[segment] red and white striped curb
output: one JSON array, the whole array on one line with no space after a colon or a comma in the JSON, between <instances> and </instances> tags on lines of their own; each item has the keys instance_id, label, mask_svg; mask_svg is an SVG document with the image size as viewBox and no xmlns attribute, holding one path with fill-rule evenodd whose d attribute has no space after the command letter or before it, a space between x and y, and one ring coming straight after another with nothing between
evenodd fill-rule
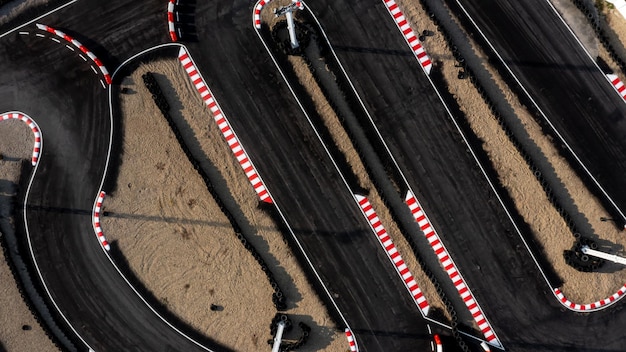
<instances>
[{"instance_id":1,"label":"red and white striped curb","mask_svg":"<svg viewBox=\"0 0 626 352\"><path fill-rule=\"evenodd\" d=\"M175 0L169 0L167 10L168 24L168 28L170 37L173 42L177 42L178 38L175 30L174 11Z\"/></svg>"},{"instance_id":2,"label":"red and white striped curb","mask_svg":"<svg viewBox=\"0 0 626 352\"><path fill-rule=\"evenodd\" d=\"M614 74L606 74L607 78L609 79L616 90L620 95L623 99L626 99L626 88L624 84L618 76Z\"/></svg>"},{"instance_id":3,"label":"red and white striped curb","mask_svg":"<svg viewBox=\"0 0 626 352\"><path fill-rule=\"evenodd\" d=\"M432 68L432 62L430 58L427 54L419 40L405 17L399 7L394 0L383 0L390 14L394 19L399 29L405 37L405 39L427 75L429 74Z\"/></svg>"},{"instance_id":4,"label":"red and white striped curb","mask_svg":"<svg viewBox=\"0 0 626 352\"><path fill-rule=\"evenodd\" d=\"M268 203L273 203L270 195L251 161L233 130L219 106L213 97L211 92L198 71L186 50L182 47L179 52L179 60L186 71L201 97L213 114L215 120L223 135L228 143L231 150L239 162L249 180L261 201Z\"/></svg>"},{"instance_id":5,"label":"red and white striped curb","mask_svg":"<svg viewBox=\"0 0 626 352\"><path fill-rule=\"evenodd\" d=\"M39 157L41 151L42 139L41 133L39 128L35 121L26 115L22 113L16 112L9 112L11 113L6 113L0 116L0 120L5 121L3 120L15 119L20 120L26 123L31 129L34 135L35 139L31 161L33 166L37 164Z\"/></svg>"},{"instance_id":6,"label":"red and white striped curb","mask_svg":"<svg viewBox=\"0 0 626 352\"><path fill-rule=\"evenodd\" d=\"M561 303L568 308L575 311L583 312L587 312L596 311L600 309L605 308L611 304L615 303L623 297L626 292L626 284L615 293L611 296L605 299L588 304L582 305L573 303L567 299L561 291L557 288L554 289L554 292L558 298Z\"/></svg>"},{"instance_id":7,"label":"red and white striped curb","mask_svg":"<svg viewBox=\"0 0 626 352\"><path fill-rule=\"evenodd\" d=\"M254 24L257 29L261 29L261 20L260 16L262 8L267 4L273 0L260 0L256 5L254 9L253 18Z\"/></svg>"},{"instance_id":8,"label":"red and white striped curb","mask_svg":"<svg viewBox=\"0 0 626 352\"><path fill-rule=\"evenodd\" d=\"M259 29L261 28L261 19L260 15L263 7L273 0L260 0L255 6L253 14L253 21L256 28ZM300 1L293 1L299 9L303 9L303 3Z\"/></svg>"},{"instance_id":9,"label":"red and white striped curb","mask_svg":"<svg viewBox=\"0 0 626 352\"><path fill-rule=\"evenodd\" d=\"M355 352L359 350L358 349L354 338L350 329L346 328L345 331L346 336L349 344L350 350L351 352Z\"/></svg>"},{"instance_id":10,"label":"red and white striped curb","mask_svg":"<svg viewBox=\"0 0 626 352\"><path fill-rule=\"evenodd\" d=\"M107 251L110 250L110 246L108 242L105 238L100 224L100 214L102 207L103 200L105 196L105 192L101 191L96 202L96 205L94 209L93 216L93 227L96 234L98 238L102 245Z\"/></svg>"},{"instance_id":11,"label":"red and white striped curb","mask_svg":"<svg viewBox=\"0 0 626 352\"><path fill-rule=\"evenodd\" d=\"M409 190L406 196L405 201L414 217L434 251L443 267L478 325L486 340L495 346L502 347L500 342L488 321L486 319L469 288L460 274L439 237L429 221L413 193Z\"/></svg>"},{"instance_id":12,"label":"red and white striped curb","mask_svg":"<svg viewBox=\"0 0 626 352\"><path fill-rule=\"evenodd\" d=\"M488 344L483 341L484 342L481 342L480 346L482 347L485 352L491 352L491 350Z\"/></svg>"},{"instance_id":13,"label":"red and white striped curb","mask_svg":"<svg viewBox=\"0 0 626 352\"><path fill-rule=\"evenodd\" d=\"M380 242L388 255L412 296L414 300L424 315L428 315L429 305L413 276L400 255L391 239L388 235L385 229L375 211L366 197L358 195L354 195L363 213L369 222L371 227L377 235Z\"/></svg>"},{"instance_id":14,"label":"red and white striped curb","mask_svg":"<svg viewBox=\"0 0 626 352\"><path fill-rule=\"evenodd\" d=\"M104 77L107 84L111 84L112 80L110 75L108 71L101 61L90 51L83 45L78 41L74 39L70 36L61 31L55 29L49 26L41 24L35 24L41 30L46 31L55 35L62 38L76 47L82 52L88 56L98 67L102 73Z\"/></svg>"},{"instance_id":15,"label":"red and white striped curb","mask_svg":"<svg viewBox=\"0 0 626 352\"><path fill-rule=\"evenodd\" d=\"M434 337L434 340L436 348L435 351L438 352L443 352L443 345L441 340L438 334L436 334L432 337Z\"/></svg>"}]
</instances>

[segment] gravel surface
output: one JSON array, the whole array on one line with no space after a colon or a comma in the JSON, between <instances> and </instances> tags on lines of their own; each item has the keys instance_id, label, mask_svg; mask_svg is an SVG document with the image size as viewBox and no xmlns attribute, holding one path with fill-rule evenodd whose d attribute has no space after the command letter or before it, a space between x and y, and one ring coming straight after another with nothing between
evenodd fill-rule
<instances>
[{"instance_id":1,"label":"gravel surface","mask_svg":"<svg viewBox=\"0 0 626 352\"><path fill-rule=\"evenodd\" d=\"M302 321L312 327L311 340L301 351L338 350L346 343L335 328L271 219L258 208L258 199L222 137L208 110L204 107L177 60L164 60L143 65L122 83L134 93L122 95L124 120L124 153L116 192L105 200L105 211L112 213L103 219L103 230L108 239L116 242L135 274L158 299L179 317L202 333L235 350L254 350L265 349L267 339L271 338L268 326L276 311L271 301L272 290L258 264L237 239L230 225L179 147L165 120L155 106L141 80L141 74L147 71L154 72L170 105L173 118L195 133L195 144L205 153L207 160L222 178L214 183L216 187L225 185L248 221L257 231L257 236L251 240L276 276L288 300L288 314L297 322ZM208 310L211 303L223 307L223 311Z\"/></svg>"},{"instance_id":2,"label":"gravel surface","mask_svg":"<svg viewBox=\"0 0 626 352\"><path fill-rule=\"evenodd\" d=\"M26 305L18 289L3 252L0 253L0 351L14 352L47 351L58 351L58 349L47 336ZM0 121L0 154L4 159L0 161L0 221L9 226L13 226L13 220L9 218L11 203L18 201L14 198L17 194L16 184L20 175L20 161L24 159L29 160L32 152L33 135L29 128L21 121L10 121Z\"/></svg>"},{"instance_id":3,"label":"gravel surface","mask_svg":"<svg viewBox=\"0 0 626 352\"><path fill-rule=\"evenodd\" d=\"M422 9L417 0L398 0L399 4L411 22L419 24L417 28L433 29L435 35L426 39L423 45L434 60L438 62L451 90L474 131L481 140L498 174L500 182L504 185L513 199L517 209L532 229L536 239L541 245L547 258L563 281L561 288L570 300L583 304L603 299L616 292L626 281L626 272L614 264L608 264L598 273L581 273L564 263L563 251L571 248L573 241L572 233L549 200L522 157L498 125L493 114L470 81L457 79L459 68L440 32L434 31L436 27ZM550 137L546 136L527 109L519 101L493 66L489 64L487 57L470 37L465 34L483 71L501 93L496 104L513 110L516 119L511 121L516 127L516 133L521 136L536 160L559 187L563 198L567 203L572 215L587 225L583 234L597 240L603 250L617 254L623 253L625 241L622 232L618 231L612 223L599 221L608 215L598 200L589 191L564 158L560 156ZM564 6L579 32L591 30L576 12L576 8ZM584 32L592 50L596 42L591 39L592 33Z\"/></svg>"}]
</instances>

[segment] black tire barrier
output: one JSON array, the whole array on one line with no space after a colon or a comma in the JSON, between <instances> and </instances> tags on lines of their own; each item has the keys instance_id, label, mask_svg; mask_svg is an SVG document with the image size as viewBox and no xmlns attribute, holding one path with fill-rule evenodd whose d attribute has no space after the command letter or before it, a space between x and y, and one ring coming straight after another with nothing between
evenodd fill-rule
<instances>
[{"instance_id":1,"label":"black tire barrier","mask_svg":"<svg viewBox=\"0 0 626 352\"><path fill-rule=\"evenodd\" d=\"M533 172L539 172L539 175L535 174L535 175L539 180L545 193L549 191L554 194L550 188L548 182L542 178L538 167L536 167L530 155L524 148L507 124L497 111L494 104L485 91L483 87L478 81L476 77L472 72L470 68L466 68L466 74L474 85L476 89L486 103L490 108L496 120L500 125L511 142L522 156ZM459 52L458 47L452 42L451 37L443 27L439 26L437 28L443 35L449 48L453 53L455 57L457 56L455 53ZM555 195L546 195L553 206L563 208ZM576 229L573 222L566 221L571 232L575 232ZM420 2L424 10L430 13L428 5L422 0ZM560 216L565 217L567 213L565 211Z\"/></svg>"},{"instance_id":2,"label":"black tire barrier","mask_svg":"<svg viewBox=\"0 0 626 352\"><path fill-rule=\"evenodd\" d=\"M457 340L459 340L461 338L460 334L457 329L453 328L452 331L453 337Z\"/></svg>"},{"instance_id":3,"label":"black tire barrier","mask_svg":"<svg viewBox=\"0 0 626 352\"><path fill-rule=\"evenodd\" d=\"M586 15L587 20L594 30L596 34L596 36L604 47L608 52L610 57L616 62L620 69L624 72L626 71L626 67L624 64L624 60L620 57L616 51L614 45L610 42L614 40L616 46L623 47L622 43L620 42L618 38L613 39L606 34L602 28L601 21L605 23L607 26L606 21L603 16L598 16L598 18L594 18L592 9L588 8L586 4L580 1L574 0L572 1L578 9Z\"/></svg>"},{"instance_id":4,"label":"black tire barrier","mask_svg":"<svg viewBox=\"0 0 626 352\"><path fill-rule=\"evenodd\" d=\"M308 325L302 322L300 322L297 324L301 331L300 337L294 342L288 342L282 341L279 350L282 351L291 351L299 348L303 346L308 340L309 334L310 336L311 329ZM277 313L272 320L270 327L270 332L272 337L275 338L277 331L277 326L280 321L285 322L285 333L291 330L293 326L291 319L289 319L287 315ZM273 345L274 342L272 338L268 340L268 345Z\"/></svg>"},{"instance_id":5,"label":"black tire barrier","mask_svg":"<svg viewBox=\"0 0 626 352\"><path fill-rule=\"evenodd\" d=\"M318 43L322 56L335 74L336 78L335 82L340 90L340 97L335 93L331 94L319 76L321 74L314 70L308 57L302 53L301 56L309 69L315 81L332 109L336 114L361 160L367 160L367 158L363 153L360 142L356 137L352 128L335 104L334 101L339 98L346 100L349 105L360 106L356 101L352 93L349 94L345 92L352 92L349 84L340 72L335 61L325 43L320 40ZM423 271L432 283L438 288L437 293L443 302L447 302L446 308L450 313L451 317L455 320L457 319L457 314L435 276L425 263L421 257L420 252L414 238L408 235L411 231L402 228L403 223L395 212L391 211L393 221L401 227L400 232L407 241L416 258L418 263ZM385 192L380 191L383 189L371 168L369 162L364 164L368 176L372 183L374 188L378 190L384 204L388 209L393 209L388 199L384 196ZM400 179L400 176L394 176L395 172L392 165L386 165L384 161L386 158L379 155L383 168L391 175L391 179ZM363 126L358 126L363 129L366 135L375 135L375 131L369 130ZM472 74L467 76L471 79L474 79ZM440 32L445 34L445 32L438 28ZM437 21L436 20L433 13L433 21ZM267 34L271 35L269 29Z\"/></svg>"},{"instance_id":6,"label":"black tire barrier","mask_svg":"<svg viewBox=\"0 0 626 352\"><path fill-rule=\"evenodd\" d=\"M585 254L582 251L582 246L597 247L596 242L589 238L582 236L577 233L579 237L574 242L572 249L563 251L563 257L566 263L578 271L585 272L590 272L598 270L605 264L604 260L596 257L592 257Z\"/></svg>"},{"instance_id":7,"label":"black tire barrier","mask_svg":"<svg viewBox=\"0 0 626 352\"><path fill-rule=\"evenodd\" d=\"M219 207L222 212L227 218L237 238L241 243L251 254L260 266L263 272L265 272L270 284L275 283L273 276L267 265L253 245L246 239L241 230L241 226L237 222L229 210L225 207L223 202L215 190L208 175L202 168L199 161L192 154L179 129L169 113L170 106L161 89L154 75L150 72L146 72L142 77L144 84L151 94L152 98L166 120L170 128L174 134L181 148L195 169L203 180L207 189ZM284 310L286 307L285 300L280 289L272 287L274 291L280 291L282 299L274 303L278 310Z\"/></svg>"},{"instance_id":8,"label":"black tire barrier","mask_svg":"<svg viewBox=\"0 0 626 352\"><path fill-rule=\"evenodd\" d=\"M26 273L22 275L29 276L31 289L30 291L25 288L26 283L22 281L15 263L9 249L6 236L0 232L0 243L4 256L21 298L38 325L42 328L43 332L56 348L60 350L77 350L76 346L82 345L70 330L57 323L63 319L59 316L57 311L50 308L52 306L44 294L44 290L40 283L33 279L35 269L29 260L24 260L23 263L26 268ZM43 302L48 310L47 314L52 323L55 325L54 330L48 324L45 318L42 317L43 312L39 310L33 300L36 299ZM22 257L22 249L19 243L17 245L17 257ZM10 216L13 219L17 219L15 209L13 206ZM17 237L19 220L14 225ZM22 175L27 175L23 171ZM62 340L66 341L63 344Z\"/></svg>"}]
</instances>

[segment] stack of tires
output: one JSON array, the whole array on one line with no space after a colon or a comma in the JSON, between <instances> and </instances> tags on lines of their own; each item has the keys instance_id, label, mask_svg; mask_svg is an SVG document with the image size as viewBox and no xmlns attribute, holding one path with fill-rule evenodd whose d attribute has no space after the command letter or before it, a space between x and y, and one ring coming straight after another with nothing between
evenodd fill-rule
<instances>
[{"instance_id":1,"label":"stack of tires","mask_svg":"<svg viewBox=\"0 0 626 352\"><path fill-rule=\"evenodd\" d=\"M195 169L204 181L208 190L222 211L228 219L239 240L240 240L244 248L248 250L259 264L262 270L266 275L273 290L272 301L278 311L286 310L286 299L268 266L256 249L249 242L241 232L241 228L231 213L225 206L213 187L207 174L201 166L199 161L194 157L169 113L170 107L159 85L154 76L150 71L142 75L142 78L146 87L152 95L153 100L167 121L183 151Z\"/></svg>"},{"instance_id":2,"label":"stack of tires","mask_svg":"<svg viewBox=\"0 0 626 352\"><path fill-rule=\"evenodd\" d=\"M286 342L282 341L280 346L279 351L284 352L292 351L297 349L303 346L307 342L311 329L308 325L302 322L298 322L298 326L301 330L301 334L297 341L291 342ZM281 322L285 323L284 334L292 330L293 326L292 322L286 314L276 314L272 321L270 325L270 332L273 337L272 339L268 340L268 343L271 347L274 343L274 339L276 336L277 331L278 323Z\"/></svg>"},{"instance_id":3,"label":"stack of tires","mask_svg":"<svg viewBox=\"0 0 626 352\"><path fill-rule=\"evenodd\" d=\"M590 272L595 271L602 267L605 264L605 260L585 254L582 251L583 246L587 246L591 249L597 249L598 247L596 242L577 233L574 234L575 239L574 244L571 250L565 250L563 254L566 263L575 269L582 272Z\"/></svg>"}]
</instances>

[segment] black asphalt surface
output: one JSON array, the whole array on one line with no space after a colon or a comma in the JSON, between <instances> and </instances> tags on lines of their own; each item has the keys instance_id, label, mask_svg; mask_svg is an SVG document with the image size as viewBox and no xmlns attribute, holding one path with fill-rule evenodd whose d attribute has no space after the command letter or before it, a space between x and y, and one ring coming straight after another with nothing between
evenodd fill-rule
<instances>
[{"instance_id":1,"label":"black asphalt surface","mask_svg":"<svg viewBox=\"0 0 626 352\"><path fill-rule=\"evenodd\" d=\"M173 331L150 311L123 280L104 255L91 225L91 212L104 170L110 129L107 91L101 86L99 80L86 63L63 45L55 43L47 37L39 39L32 30L29 36L15 36L4 41L1 47L0 111L18 110L26 113L38 122L44 138L44 147L39 166L26 202L28 227L36 259L46 284L63 313L91 347L98 351L176 351L180 350L199 351L197 347Z\"/></svg>"},{"instance_id":2,"label":"black asphalt surface","mask_svg":"<svg viewBox=\"0 0 626 352\"><path fill-rule=\"evenodd\" d=\"M626 320L622 302L604 311L586 315L566 311L553 296L512 225L451 121L415 58L410 55L409 49L381 1L369 0L365 1L317 1L308 4L324 28L339 58L363 100L391 151L466 280L506 349L512 351L622 351L625 341L622 330ZM424 28L413 28L419 32Z\"/></svg>"},{"instance_id":3,"label":"black asphalt surface","mask_svg":"<svg viewBox=\"0 0 626 352\"><path fill-rule=\"evenodd\" d=\"M88 64L64 46L49 39L34 36L38 32L33 24L21 30L30 32L26 37L16 32L0 40L0 111L19 110L31 116L39 125L43 134L44 148L28 199L26 200L28 225L36 259L48 288L64 314L82 337L97 351L199 351L203 350L171 329L148 308L122 279L103 253L91 226L91 211L103 176L110 131L110 122L107 91L100 84L101 75L95 75ZM96 2L81 1L41 21L73 34L100 57L108 57L100 45L94 45L90 38L100 37L111 49L126 50L127 54L151 42L141 38L142 23L159 19L161 6L152 6L155 12L144 12L140 3L108 2L106 8ZM202 339L205 346L226 350L207 339ZM125 27L133 23L137 25L130 30ZM155 36L154 44L162 40ZM140 17L132 21L129 16ZM120 53L110 49L108 53ZM87 347L78 345L82 351ZM161 4L153 0L152 5ZM107 64L112 60L102 60Z\"/></svg>"},{"instance_id":4,"label":"black asphalt surface","mask_svg":"<svg viewBox=\"0 0 626 352\"><path fill-rule=\"evenodd\" d=\"M466 148L381 1L366 0L357 2L319 1L309 5L320 20L334 46L348 49L337 52L401 167L506 348L513 351L623 351L624 338L620 328L626 323L622 302L604 311L585 316L564 310L553 297L493 195ZM199 42L188 45L205 78L308 255L359 339L363 351L429 350L425 324L350 195L266 53L251 25L252 2L197 3L196 24ZM119 278L102 253L92 231L90 213L102 174L108 138L108 111L106 95L90 68L66 49L46 38L21 37L16 33L0 40L0 111L21 110L37 120L44 134L44 152L28 203L29 228L46 283L73 324L97 351L140 351L197 350L153 315ZM77 37L113 68L139 50L167 41L162 1L100 3L84 0L40 21L82 35Z\"/></svg>"},{"instance_id":5,"label":"black asphalt surface","mask_svg":"<svg viewBox=\"0 0 626 352\"><path fill-rule=\"evenodd\" d=\"M199 45L189 44L189 50L269 189L334 299L356 335L361 350L373 351L415 348L426 350L430 344L425 323L352 197L300 109L282 80L252 26L251 7L245 0L226 4L198 4L196 23Z\"/></svg>"},{"instance_id":6,"label":"black asphalt surface","mask_svg":"<svg viewBox=\"0 0 626 352\"><path fill-rule=\"evenodd\" d=\"M626 104L598 69L561 20L546 0L516 1L499 1L489 0L467 1L456 1L463 6L517 78L574 152L615 202L623 214L626 209L626 194L624 184L626 173ZM619 222L624 226L623 217Z\"/></svg>"},{"instance_id":7,"label":"black asphalt surface","mask_svg":"<svg viewBox=\"0 0 626 352\"><path fill-rule=\"evenodd\" d=\"M196 21L199 43L190 45L191 53L288 221L357 337L362 351L429 349L430 339L423 319L344 184L276 70L252 27L252 3L244 1L197 4ZM14 33L0 40L0 111L21 110L40 123L44 138L42 159L29 197L27 218L36 257L45 281L63 312L84 339L97 351L192 351L200 349L170 329L148 309L121 279L102 253L91 226L91 211L103 172L109 134L107 94L88 65L63 46L48 39L33 36L34 29L33 24L23 29L32 33L25 38ZM115 1L105 3L83 0L39 21L72 34L101 58L110 71L134 53L167 41L164 4L160 1L127 2ZM209 341L203 340L206 345L224 350Z\"/></svg>"}]
</instances>

